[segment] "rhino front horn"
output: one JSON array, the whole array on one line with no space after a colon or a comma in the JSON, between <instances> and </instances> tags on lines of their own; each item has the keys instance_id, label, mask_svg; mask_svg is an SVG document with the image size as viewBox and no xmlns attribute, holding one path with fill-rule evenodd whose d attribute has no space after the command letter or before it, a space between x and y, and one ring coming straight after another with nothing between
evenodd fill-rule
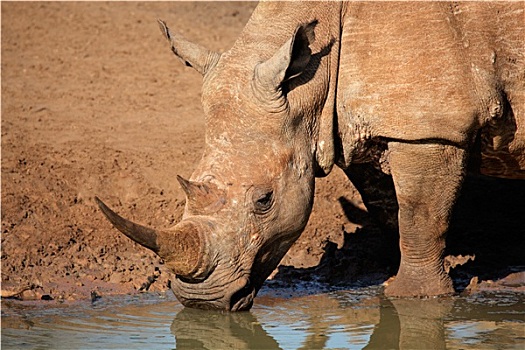
<instances>
[{"instance_id":1,"label":"rhino front horn","mask_svg":"<svg viewBox=\"0 0 525 350\"><path fill-rule=\"evenodd\" d=\"M94 198L103 213L112 224L121 232L134 241L151 250L164 260L166 264L175 274L189 279L202 278L210 269L209 255L205 250L207 245L205 241L206 231L210 229L210 225L184 220L175 226L172 230L166 231L160 231L134 223L122 217L113 211L108 207L97 197Z\"/></svg>"}]
</instances>

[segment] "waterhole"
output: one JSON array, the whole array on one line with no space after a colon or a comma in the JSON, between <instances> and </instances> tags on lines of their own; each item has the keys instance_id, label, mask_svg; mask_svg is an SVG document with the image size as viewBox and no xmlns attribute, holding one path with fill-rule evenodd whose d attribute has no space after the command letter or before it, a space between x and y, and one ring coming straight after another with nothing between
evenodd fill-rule
<instances>
[{"instance_id":1,"label":"waterhole","mask_svg":"<svg viewBox=\"0 0 525 350\"><path fill-rule=\"evenodd\" d=\"M383 297L380 286L354 289L299 295L293 292L262 290L251 311L238 313L225 313L186 309L177 302L171 293L118 297L106 297L94 302L57 303L53 301L37 304L2 301L2 349L478 349L525 349L525 293L503 292L466 297L456 297L422 300L388 300Z\"/></svg>"}]
</instances>

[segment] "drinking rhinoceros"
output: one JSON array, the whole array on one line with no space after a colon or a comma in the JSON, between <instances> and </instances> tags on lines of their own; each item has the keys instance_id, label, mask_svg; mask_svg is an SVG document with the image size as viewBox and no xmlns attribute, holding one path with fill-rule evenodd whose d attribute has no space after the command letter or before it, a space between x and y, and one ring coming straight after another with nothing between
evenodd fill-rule
<instances>
[{"instance_id":1,"label":"drinking rhinoceros","mask_svg":"<svg viewBox=\"0 0 525 350\"><path fill-rule=\"evenodd\" d=\"M170 42L173 53L204 76L202 102L206 118L206 144L204 154L190 180L178 179L187 196L185 212L181 222L171 229L161 230L146 228L123 219L97 200L104 213L117 228L130 238L157 253L176 275L172 285L174 293L183 304L190 307L241 310L250 308L257 291L305 227L312 207L315 177L327 175L336 164L350 176L353 164L368 163L392 176L397 198L401 256L398 275L384 290L388 296L432 296L453 293L452 282L443 267L444 238L449 222L451 210L465 176L467 160L479 157L478 167L481 173L525 179L525 39L524 2L347 2L262 2L257 7L239 38L230 50L222 54L210 51L173 33L161 21L161 28Z\"/></svg>"}]
</instances>

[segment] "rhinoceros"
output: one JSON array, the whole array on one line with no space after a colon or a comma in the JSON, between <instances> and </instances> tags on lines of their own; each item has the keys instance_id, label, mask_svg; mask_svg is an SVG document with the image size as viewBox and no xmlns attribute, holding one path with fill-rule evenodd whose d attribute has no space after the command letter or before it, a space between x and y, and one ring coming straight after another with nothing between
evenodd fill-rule
<instances>
[{"instance_id":1,"label":"rhinoceros","mask_svg":"<svg viewBox=\"0 0 525 350\"><path fill-rule=\"evenodd\" d=\"M221 54L209 50L174 33L160 20L161 28L176 56L203 75L202 104L206 119L205 149L201 159L189 180L177 177L187 198L183 219L171 229L152 229L131 222L121 217L97 199L99 206L114 226L133 240L158 254L176 276L171 284L174 294L187 307L236 311L249 309L260 287L304 229L312 209L315 178L328 175L335 164L352 178L352 169L361 164L369 164L392 177L397 198L401 259L397 276L385 289L386 296L411 297L447 295L454 292L451 280L443 266L444 240L453 207L471 162L483 174L525 179L525 39L524 2L269 2L260 2L232 48ZM362 193L366 205L374 206L367 193ZM364 192L368 187L355 185Z\"/></svg>"}]
</instances>

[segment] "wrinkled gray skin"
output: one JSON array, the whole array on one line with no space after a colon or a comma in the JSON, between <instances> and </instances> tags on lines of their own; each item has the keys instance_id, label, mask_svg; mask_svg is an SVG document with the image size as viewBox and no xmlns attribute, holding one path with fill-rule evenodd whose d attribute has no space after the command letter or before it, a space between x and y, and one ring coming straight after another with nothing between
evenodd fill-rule
<instances>
[{"instance_id":1,"label":"wrinkled gray skin","mask_svg":"<svg viewBox=\"0 0 525 350\"><path fill-rule=\"evenodd\" d=\"M121 218L100 202L101 208L115 226L131 238L160 255L176 275L172 285L175 294L185 306L236 311L250 308L257 291L305 227L312 207L315 176L326 176L336 164L350 175L353 164L369 164L393 177L399 209L401 263L396 279L385 288L386 295L403 297L445 295L453 292L451 280L443 269L444 236L448 226L451 209L457 197L470 158L478 159L477 169L486 174L514 178L525 178L525 115L524 2L473 3L401 2L328 3L262 2L257 8L234 46L222 55L209 51L173 33L161 21L161 26L175 54L204 76L202 103L206 117L206 145L204 154L190 180L178 179L187 195L187 204L182 221L172 229L163 231L145 228Z\"/></svg>"}]
</instances>

